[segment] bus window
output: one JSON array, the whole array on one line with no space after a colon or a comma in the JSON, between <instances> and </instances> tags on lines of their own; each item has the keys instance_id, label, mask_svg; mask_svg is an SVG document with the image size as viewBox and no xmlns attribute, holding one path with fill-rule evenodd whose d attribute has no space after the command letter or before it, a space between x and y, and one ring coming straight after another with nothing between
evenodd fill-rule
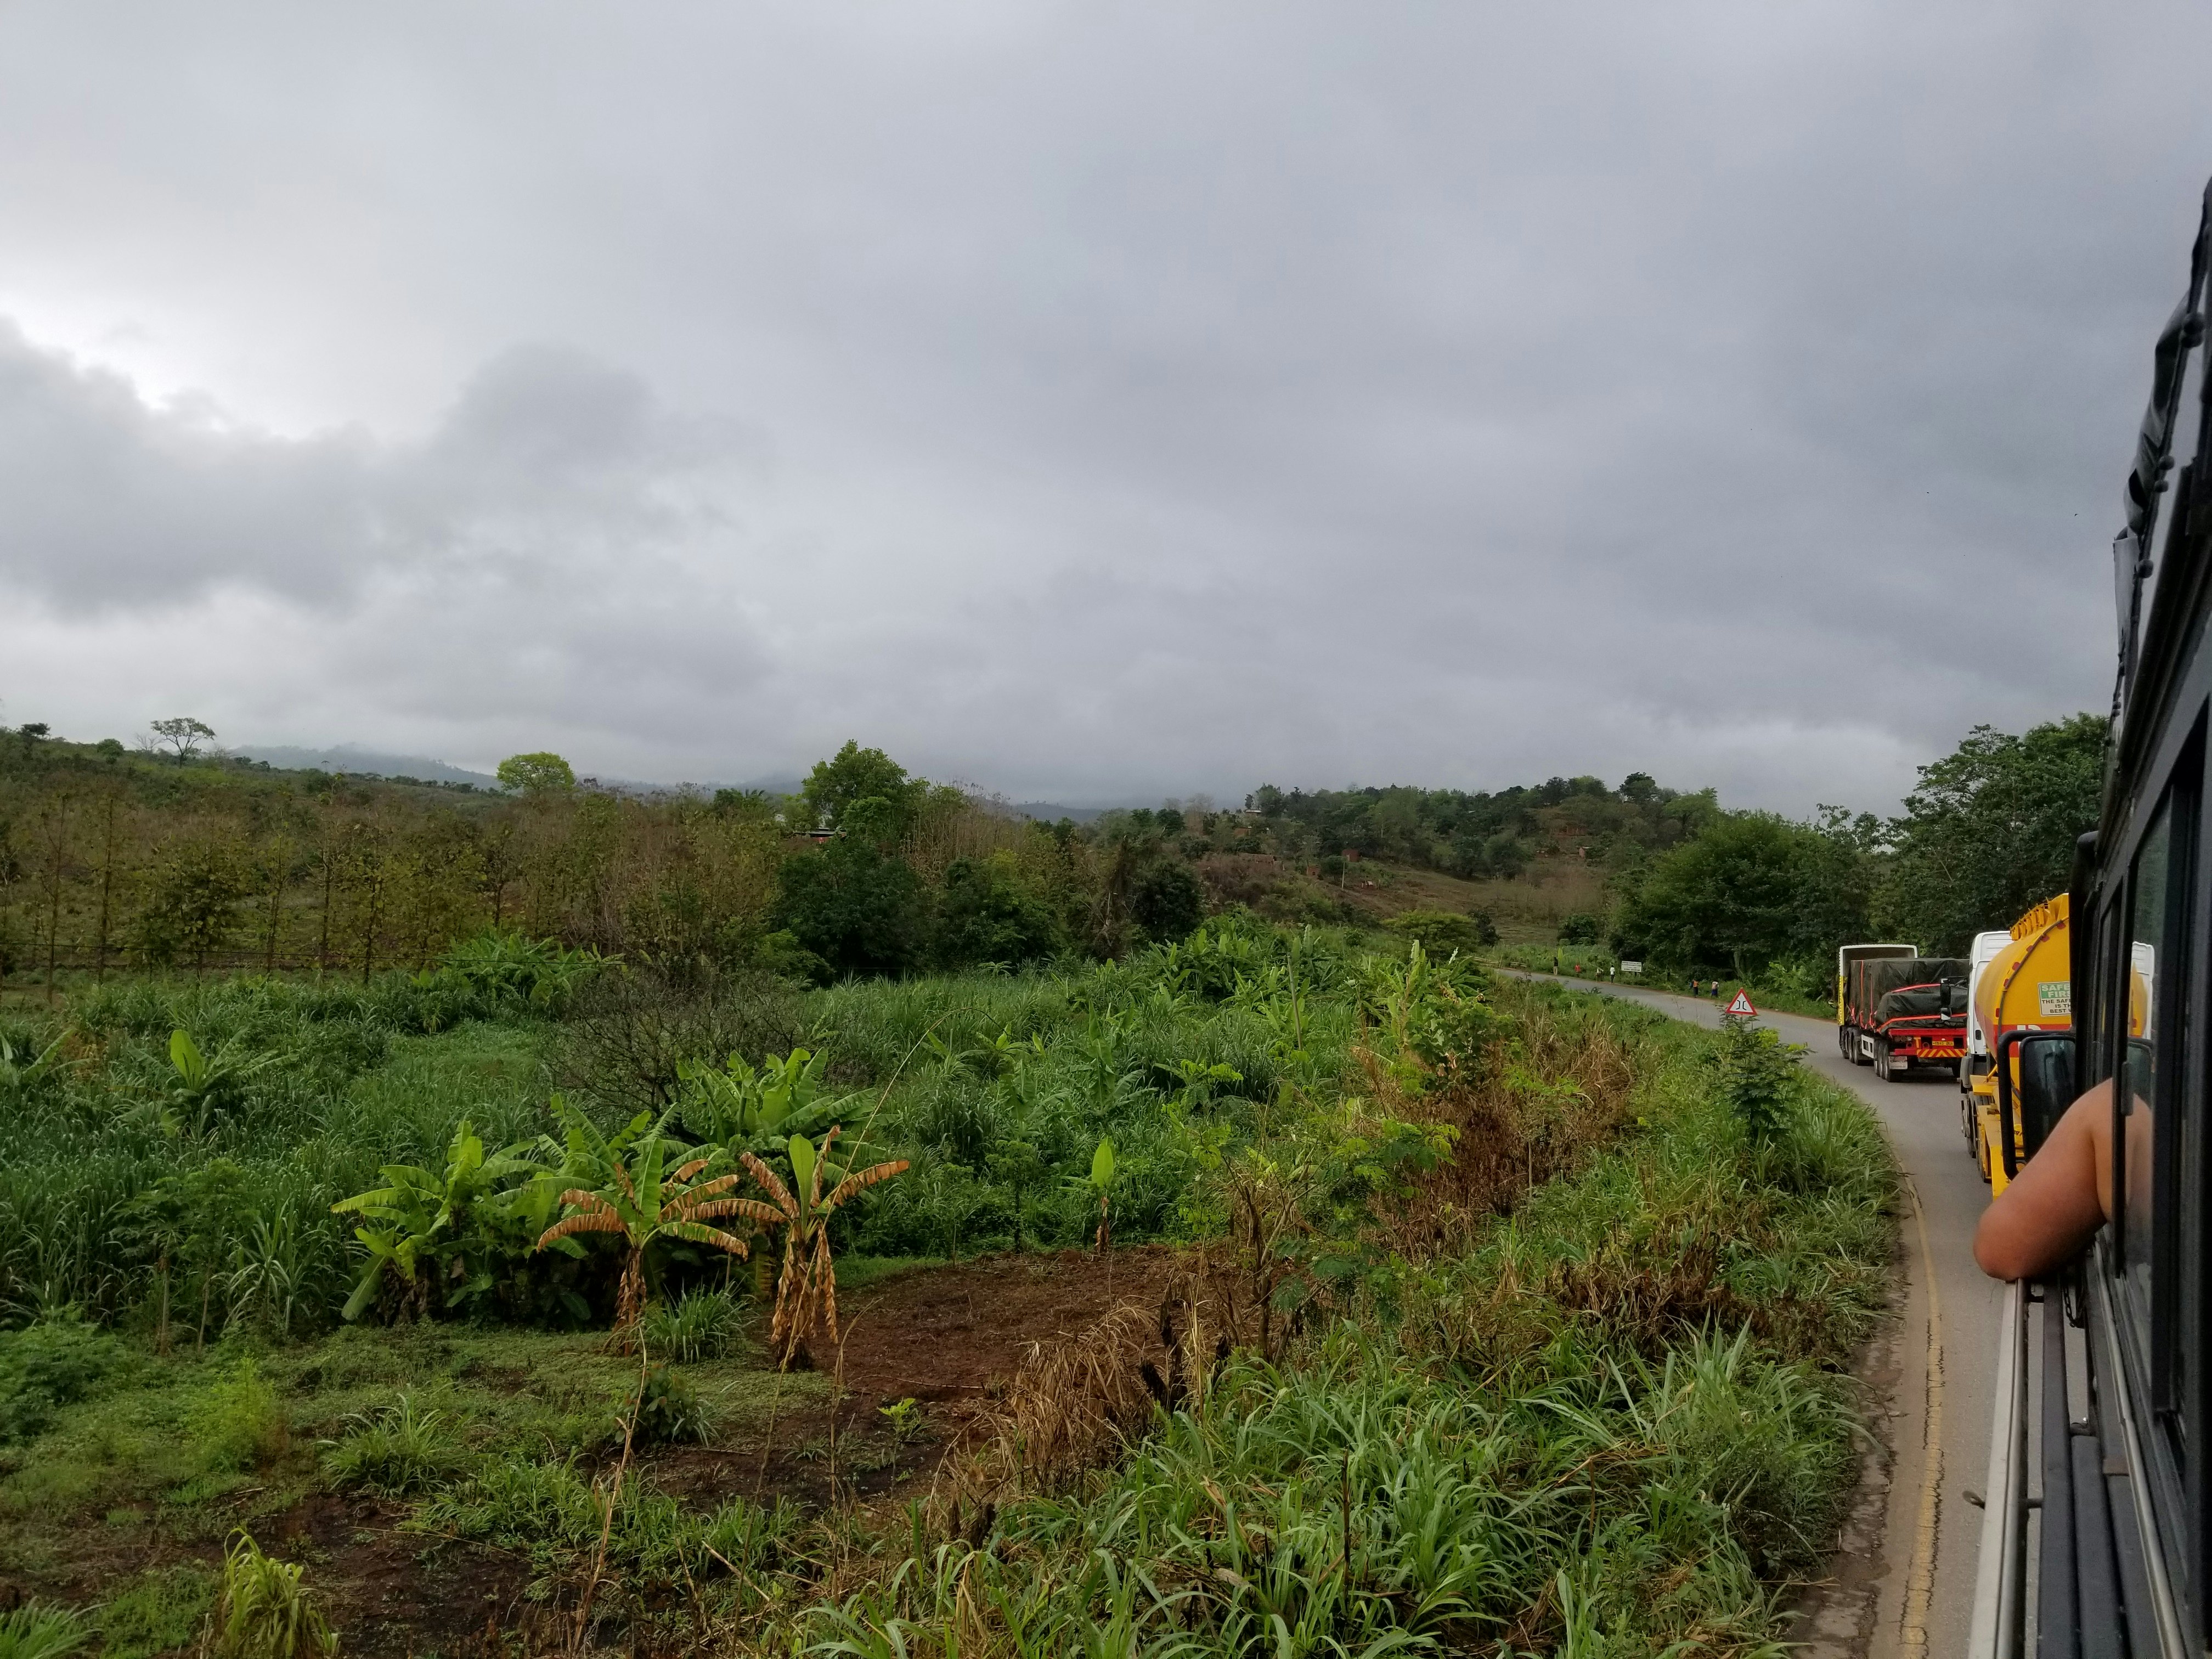
<instances>
[{"instance_id":1,"label":"bus window","mask_svg":"<svg viewBox=\"0 0 2212 1659\"><path fill-rule=\"evenodd\" d=\"M2154 1320L2152 1273L2155 1218L2153 1163L2155 1115L2162 1107L2155 1031L2155 989L2166 955L2172 831L2171 799L2160 808L2137 852L2129 890L2130 961L2123 969L2124 1003L2115 997L2116 1014L2124 1008L2126 1037L2118 1109L2121 1114L2115 1164L2122 1189L2120 1218L2123 1304L2145 1377L2153 1375L2149 1347Z\"/></svg>"}]
</instances>

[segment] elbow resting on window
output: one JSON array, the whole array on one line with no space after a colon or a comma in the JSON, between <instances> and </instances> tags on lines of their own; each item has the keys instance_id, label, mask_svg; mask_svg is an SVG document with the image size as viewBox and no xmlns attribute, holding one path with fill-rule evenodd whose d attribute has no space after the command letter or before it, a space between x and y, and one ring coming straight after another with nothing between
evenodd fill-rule
<instances>
[{"instance_id":1,"label":"elbow resting on window","mask_svg":"<svg viewBox=\"0 0 2212 1659\"><path fill-rule=\"evenodd\" d=\"M2040 1278L2080 1253L2106 1221L2111 1188L2111 1083L2095 1085L2072 1103L2035 1155L1985 1212L1977 1229L1973 1247L1977 1264L1991 1277L2007 1280Z\"/></svg>"}]
</instances>

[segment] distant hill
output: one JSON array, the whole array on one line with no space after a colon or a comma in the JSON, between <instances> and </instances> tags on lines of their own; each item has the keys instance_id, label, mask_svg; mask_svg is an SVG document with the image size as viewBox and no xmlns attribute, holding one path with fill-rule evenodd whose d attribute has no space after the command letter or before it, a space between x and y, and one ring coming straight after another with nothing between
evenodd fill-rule
<instances>
[{"instance_id":1,"label":"distant hill","mask_svg":"<svg viewBox=\"0 0 2212 1659\"><path fill-rule=\"evenodd\" d=\"M1079 823L1088 823L1115 808L1106 807L1076 807L1042 802L1016 803L1012 810L1030 818L1049 823L1064 817Z\"/></svg>"},{"instance_id":2,"label":"distant hill","mask_svg":"<svg viewBox=\"0 0 2212 1659\"><path fill-rule=\"evenodd\" d=\"M388 754L351 744L321 750L294 746L248 744L233 751L242 757L264 762L272 767L287 769L313 769L352 775L373 775L387 778L410 777L427 781L467 783L485 788L498 788L496 777L453 766L445 762L423 757Z\"/></svg>"},{"instance_id":3,"label":"distant hill","mask_svg":"<svg viewBox=\"0 0 2212 1659\"><path fill-rule=\"evenodd\" d=\"M392 754L350 743L325 748L246 744L230 752L282 769L314 769L351 775L415 779L428 782L468 783L487 790L499 787L496 778L426 757ZM1012 803L1011 811L1048 824L1063 817L1087 824L1115 807L1072 806L1046 802ZM804 780L795 775L759 777L744 781L733 787L781 797L799 794ZM669 786L600 775L594 781L621 791L650 794L666 789ZM720 786L711 782L698 786L709 793Z\"/></svg>"}]
</instances>

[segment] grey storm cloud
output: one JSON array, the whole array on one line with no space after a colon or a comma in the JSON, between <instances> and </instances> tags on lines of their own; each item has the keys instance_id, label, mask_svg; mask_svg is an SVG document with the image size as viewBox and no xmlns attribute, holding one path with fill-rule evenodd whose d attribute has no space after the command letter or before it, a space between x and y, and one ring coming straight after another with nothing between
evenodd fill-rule
<instances>
[{"instance_id":1,"label":"grey storm cloud","mask_svg":"<svg viewBox=\"0 0 2212 1659\"><path fill-rule=\"evenodd\" d=\"M676 778L783 775L854 734L929 772L1065 799L1395 780L1489 787L1558 772L1644 770L1747 804L1884 805L1976 720L2019 726L2101 702L2110 689L2108 546L2155 330L2173 301L2212 149L2212 119L2191 79L2212 21L2166 0L2098 15L2057 4L1494 8L955 3L909 9L674 4L643 20L586 3L279 10L34 2L0 15L0 692L16 715L89 731L188 703L237 738L428 749L465 761L549 745L603 773ZM210 648L167 653L151 642L183 618Z\"/></svg>"},{"instance_id":2,"label":"grey storm cloud","mask_svg":"<svg viewBox=\"0 0 2212 1659\"><path fill-rule=\"evenodd\" d=\"M382 447L358 430L295 439L234 427L203 403L152 407L118 374L76 364L0 328L0 575L64 611L144 609L241 583L318 605L350 602L364 582L412 567L542 556L547 548L595 542L650 548L683 532L684 511L663 497L665 488L714 456L709 434L665 416L643 380L565 349L511 349L477 371L432 432L418 444Z\"/></svg>"}]
</instances>

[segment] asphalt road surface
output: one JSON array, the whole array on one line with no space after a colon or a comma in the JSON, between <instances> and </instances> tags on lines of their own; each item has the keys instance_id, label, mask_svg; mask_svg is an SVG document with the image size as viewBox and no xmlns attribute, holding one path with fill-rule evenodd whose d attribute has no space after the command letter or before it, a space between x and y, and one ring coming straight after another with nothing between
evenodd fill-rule
<instances>
[{"instance_id":1,"label":"asphalt road surface","mask_svg":"<svg viewBox=\"0 0 2212 1659\"><path fill-rule=\"evenodd\" d=\"M1901 1253L1901 1319L1876 1346L1869 1370L1891 1392L1882 1441L1893 1454L1886 1492L1871 1493L1845 1537L1833 1603L1797 1637L1816 1650L1869 1656L1869 1659L1925 1659L1965 1650L1974 1585L1981 1514L1963 1495L1984 1484L1990 1423L1996 1330L2004 1287L1984 1276L1972 1261L1971 1238L1988 1195L1961 1135L1957 1084L1938 1074L1886 1085L1840 1056L1833 1023L1787 1014L1762 1014L1758 1022L1808 1050L1805 1064L1864 1097L1877 1111L1907 1182ZM1707 1026L1718 1024L1717 1006L1686 995L1570 980L1565 984L1650 1005Z\"/></svg>"}]
</instances>

